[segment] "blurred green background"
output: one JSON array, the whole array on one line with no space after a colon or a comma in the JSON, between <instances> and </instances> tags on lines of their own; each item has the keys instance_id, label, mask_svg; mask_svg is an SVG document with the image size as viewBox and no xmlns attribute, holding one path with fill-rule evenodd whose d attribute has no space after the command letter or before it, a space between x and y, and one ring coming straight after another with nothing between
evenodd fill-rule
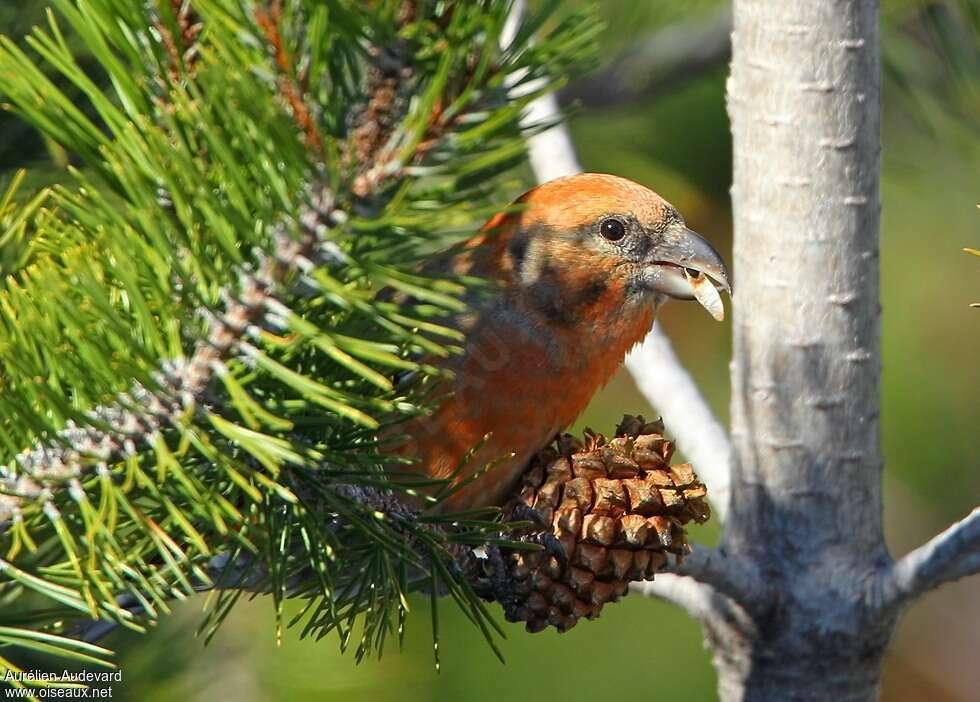
<instances>
[{"instance_id":1,"label":"blurred green background","mask_svg":"<svg viewBox=\"0 0 980 702\"><path fill-rule=\"evenodd\" d=\"M980 262L959 249L980 244L980 5L971 1L885 0L883 11L885 62L882 261L884 377L883 431L886 462L886 516L889 545L895 555L909 550L980 501L980 311L968 307L980 298ZM185 602L150 636L115 635L107 642L119 652L124 678L112 697L125 700L450 700L643 698L698 701L715 699L714 673L696 625L670 606L634 595L566 634L525 634L519 626L507 625L501 666L476 630L449 603L440 609L442 671L434 671L428 603L416 600L403 651L355 666L352 656L340 656L336 640L301 641L289 630L277 648L270 604L261 598L241 605L209 647L193 637L203 601ZM571 127L585 168L627 176L649 185L675 203L695 229L709 236L723 252L730 252L730 140L724 102L725 55L711 44L725 29L724 9L716 2L669 0L606 0L600 4L606 23L602 55L608 67L638 42L647 42L660 68L640 71L627 94L612 97L596 88L611 81L582 81L564 95L572 110ZM886 664L883 700L976 701L980 683L980 589L975 579L951 586L921 602L903 621ZM669 305L662 321L720 417L728 415L730 330L693 306ZM0 184L18 167L28 166L34 184L60 179L65 157L8 114L0 117ZM598 396L579 424L610 430L623 412L651 412L623 372ZM44 1L7 1L0 5L0 33L19 38L43 17ZM717 534L709 526L695 537L710 542Z\"/></svg>"}]
</instances>

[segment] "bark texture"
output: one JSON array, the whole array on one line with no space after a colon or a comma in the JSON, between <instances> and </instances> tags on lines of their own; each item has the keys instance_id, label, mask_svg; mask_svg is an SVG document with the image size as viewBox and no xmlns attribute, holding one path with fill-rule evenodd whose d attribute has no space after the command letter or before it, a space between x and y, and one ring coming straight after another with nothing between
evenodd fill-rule
<instances>
[{"instance_id":1,"label":"bark texture","mask_svg":"<svg viewBox=\"0 0 980 702\"><path fill-rule=\"evenodd\" d=\"M697 547L683 563L634 588L681 606L702 624L718 673L722 701L863 701L877 698L883 654L902 610L922 594L945 583L980 572L980 507L895 563L883 540L879 435L880 338L879 263L880 58L877 0L734 0L733 71L728 92L734 140L735 285L732 431L731 442L657 326L626 366L707 483L717 518L725 523L719 548ZM530 160L540 182L580 171L568 130L561 125L529 139ZM524 118L528 126L555 120L559 114L554 96L536 98Z\"/></svg>"},{"instance_id":2,"label":"bark texture","mask_svg":"<svg viewBox=\"0 0 980 702\"><path fill-rule=\"evenodd\" d=\"M728 558L753 563L771 590L771 596L748 603L743 618L707 621L724 700L864 700L876 698L880 661L895 621L870 606L879 573L891 565L882 535L879 430L880 343L879 244L880 73L877 0L838 0L791 3L774 0L735 0L732 73L727 91L734 141L735 297L732 420L732 502L721 548Z\"/></svg>"}]
</instances>

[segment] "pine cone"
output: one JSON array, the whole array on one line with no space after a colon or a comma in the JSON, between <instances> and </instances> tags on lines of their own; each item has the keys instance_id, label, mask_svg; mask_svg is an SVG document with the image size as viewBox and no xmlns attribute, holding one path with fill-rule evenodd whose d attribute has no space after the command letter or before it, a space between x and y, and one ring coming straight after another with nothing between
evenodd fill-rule
<instances>
[{"instance_id":1,"label":"pine cone","mask_svg":"<svg viewBox=\"0 0 980 702\"><path fill-rule=\"evenodd\" d=\"M525 621L528 631L540 631L550 624L563 632L573 627L581 617L596 618L604 604L625 595L632 580L652 580L655 573L666 565L669 553L679 559L689 552L684 525L692 521L703 523L710 517L705 488L689 464L669 465L675 445L663 436L663 423L626 415L612 440L587 430L584 443L567 434L557 438L554 444L539 452L522 479L519 496L504 509L509 520L534 519L552 530L538 535L537 542L558 541L564 560L556 550L510 550L502 553L506 578L512 582L512 596L503 604L509 621Z\"/></svg>"}]
</instances>

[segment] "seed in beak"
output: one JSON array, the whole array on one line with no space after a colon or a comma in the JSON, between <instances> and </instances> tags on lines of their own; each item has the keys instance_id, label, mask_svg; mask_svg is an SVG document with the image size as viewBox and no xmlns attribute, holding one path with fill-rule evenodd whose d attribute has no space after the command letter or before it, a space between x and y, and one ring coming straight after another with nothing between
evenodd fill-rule
<instances>
[{"instance_id":1,"label":"seed in beak","mask_svg":"<svg viewBox=\"0 0 980 702\"><path fill-rule=\"evenodd\" d=\"M694 296L698 301L715 320L720 321L724 320L724 306L720 296L711 280L706 276L702 276L699 271L694 271L689 268L685 268L685 275L688 281L692 285Z\"/></svg>"}]
</instances>

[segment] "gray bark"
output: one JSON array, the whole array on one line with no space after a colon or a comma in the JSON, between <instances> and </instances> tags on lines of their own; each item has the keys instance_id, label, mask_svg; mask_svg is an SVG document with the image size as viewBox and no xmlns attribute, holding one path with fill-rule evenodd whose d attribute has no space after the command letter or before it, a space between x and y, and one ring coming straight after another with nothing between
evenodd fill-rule
<instances>
[{"instance_id":1,"label":"gray bark","mask_svg":"<svg viewBox=\"0 0 980 702\"><path fill-rule=\"evenodd\" d=\"M724 700L863 700L875 698L881 660L895 617L868 618L869 583L890 563L882 535L879 430L880 347L879 250L880 69L878 43L878 0L786 3L776 0L735 0L734 7L733 59L728 94L734 141L735 302L732 414L733 464L731 508L721 549L732 559L754 563L774 588L778 599L753 612L753 631L709 623Z\"/></svg>"},{"instance_id":2,"label":"gray bark","mask_svg":"<svg viewBox=\"0 0 980 702\"><path fill-rule=\"evenodd\" d=\"M883 539L879 434L880 338L879 263L880 58L877 0L735 0L729 105L734 141L734 341L731 443L718 427L709 409L657 328L628 367L649 400L658 407L699 470L704 462L713 498L729 498L715 513L725 524L718 549L697 548L681 565L636 589L682 606L702 624L719 676L719 691L722 701L874 700L878 695L882 657L902 609L928 590L980 571L980 508L894 563ZM580 170L568 132L561 126L530 138L530 158L539 182ZM557 117L555 98L545 95L534 102L524 119L529 126Z\"/></svg>"}]
</instances>

